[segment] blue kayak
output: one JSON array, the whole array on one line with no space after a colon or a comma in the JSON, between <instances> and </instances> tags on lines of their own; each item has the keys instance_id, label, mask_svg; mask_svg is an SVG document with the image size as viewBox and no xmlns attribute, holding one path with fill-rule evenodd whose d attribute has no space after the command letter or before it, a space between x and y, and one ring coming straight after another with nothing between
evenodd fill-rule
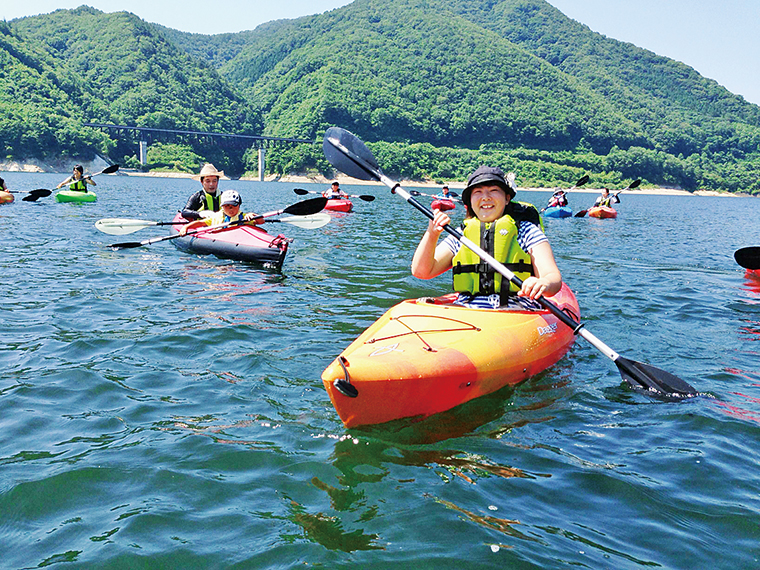
<instances>
[{"instance_id":1,"label":"blue kayak","mask_svg":"<svg viewBox=\"0 0 760 570\"><path fill-rule=\"evenodd\" d=\"M556 206L548 208L542 213L544 217L559 218L572 217L572 209L567 206L558 207L560 206Z\"/></svg>"}]
</instances>

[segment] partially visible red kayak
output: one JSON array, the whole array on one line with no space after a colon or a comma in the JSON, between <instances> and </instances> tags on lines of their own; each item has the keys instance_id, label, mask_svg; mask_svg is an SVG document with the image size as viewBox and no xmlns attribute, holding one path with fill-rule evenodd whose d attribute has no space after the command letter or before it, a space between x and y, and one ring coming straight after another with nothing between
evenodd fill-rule
<instances>
[{"instance_id":1,"label":"partially visible red kayak","mask_svg":"<svg viewBox=\"0 0 760 570\"><path fill-rule=\"evenodd\" d=\"M14 197L12 193L3 191L0 191L0 204L9 203L13 202L14 201Z\"/></svg>"},{"instance_id":2,"label":"partially visible red kayak","mask_svg":"<svg viewBox=\"0 0 760 570\"><path fill-rule=\"evenodd\" d=\"M597 207L593 207L588 210L588 216L598 218L617 218L617 211L611 207L603 206L599 206Z\"/></svg>"},{"instance_id":3,"label":"partially visible red kayak","mask_svg":"<svg viewBox=\"0 0 760 570\"><path fill-rule=\"evenodd\" d=\"M227 230L214 232L210 231L174 239L172 243L179 249L192 253L204 255L210 254L220 258L259 263L269 268L280 269L288 249L289 239L282 235L272 236L258 226L242 225ZM174 235L179 234L179 226L171 225L169 234ZM178 212L173 221L178 222L188 222Z\"/></svg>"},{"instance_id":4,"label":"partially visible red kayak","mask_svg":"<svg viewBox=\"0 0 760 570\"><path fill-rule=\"evenodd\" d=\"M455 204L452 200L444 199L435 199L431 205L431 209L435 210L446 211L455 209Z\"/></svg>"},{"instance_id":5,"label":"partially visible red kayak","mask_svg":"<svg viewBox=\"0 0 760 570\"><path fill-rule=\"evenodd\" d=\"M348 199L329 199L324 209L329 210L341 212L350 212L353 206L352 201Z\"/></svg>"}]
</instances>

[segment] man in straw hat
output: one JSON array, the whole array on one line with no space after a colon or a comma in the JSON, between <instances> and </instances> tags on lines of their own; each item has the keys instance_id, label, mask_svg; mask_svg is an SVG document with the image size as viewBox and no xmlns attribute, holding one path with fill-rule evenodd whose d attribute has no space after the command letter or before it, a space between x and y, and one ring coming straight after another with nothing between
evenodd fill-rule
<instances>
[{"instance_id":1,"label":"man in straw hat","mask_svg":"<svg viewBox=\"0 0 760 570\"><path fill-rule=\"evenodd\" d=\"M212 163L206 163L202 168L198 177L202 185L202 189L191 196L182 212L183 217L187 219L196 219L199 217L198 212L204 211L208 214L220 211L220 198L217 190L220 177L224 175L224 171L218 171Z\"/></svg>"}]
</instances>

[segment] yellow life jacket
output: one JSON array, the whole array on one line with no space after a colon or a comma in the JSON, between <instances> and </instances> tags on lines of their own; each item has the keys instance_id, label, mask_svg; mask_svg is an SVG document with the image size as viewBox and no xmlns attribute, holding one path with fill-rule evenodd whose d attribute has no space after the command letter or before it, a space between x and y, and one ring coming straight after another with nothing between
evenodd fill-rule
<instances>
[{"instance_id":1,"label":"yellow life jacket","mask_svg":"<svg viewBox=\"0 0 760 570\"><path fill-rule=\"evenodd\" d=\"M244 219L245 214L242 212L240 212L236 215L232 217L227 217L223 211L215 212L215 213L207 218L204 218L206 225L211 226L219 225L227 223L231 223L240 222Z\"/></svg>"},{"instance_id":2,"label":"yellow life jacket","mask_svg":"<svg viewBox=\"0 0 760 570\"><path fill-rule=\"evenodd\" d=\"M484 224L476 218L467 219L463 223L465 236L503 264L518 277L522 280L534 274L530 255L521 249L517 241L518 223L510 214L506 214L494 222ZM479 256L463 245L453 258L454 291L480 295L517 293L518 288L510 282L509 287L502 291L502 275L496 272L489 264L482 261ZM522 215L517 218L533 220L533 212L529 216ZM534 213L536 208L530 206Z\"/></svg>"}]
</instances>

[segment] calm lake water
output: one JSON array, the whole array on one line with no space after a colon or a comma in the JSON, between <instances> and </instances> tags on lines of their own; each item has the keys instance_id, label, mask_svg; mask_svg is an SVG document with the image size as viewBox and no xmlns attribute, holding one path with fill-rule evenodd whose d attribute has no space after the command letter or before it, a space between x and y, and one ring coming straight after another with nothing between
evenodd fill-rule
<instances>
[{"instance_id":1,"label":"calm lake water","mask_svg":"<svg viewBox=\"0 0 760 570\"><path fill-rule=\"evenodd\" d=\"M559 364L519 385L416 424L348 431L344 429L320 381L321 370L386 309L402 299L448 292L450 275L426 282L409 276L410 257L428 220L382 186L343 186L351 193L376 195L376 202L355 201L355 210L314 231L273 223L269 230L294 239L281 272L180 252L169 242L114 252L107 244L166 235L166 228L149 228L128 236L108 236L94 229L95 220L112 216L167 221L200 185L192 180L98 176L97 204L57 204L52 197L0 206L1 321L0 380L0 566L13 569L45 566L111 568L611 568L755 568L760 566L760 483L757 447L760 436L760 280L749 279L731 257L737 248L759 244L760 199L623 195L617 220L578 218L545 221L564 278L576 292L588 329L624 356L658 366L687 380L705 394L689 401L662 402L631 391L608 359L580 338ZM291 184L232 181L220 185L241 192L247 210L270 211L298 201ZM2 173L11 189L52 188L64 175ZM574 210L591 206L593 194L570 194ZM544 206L550 194L521 192L517 198Z\"/></svg>"}]
</instances>

